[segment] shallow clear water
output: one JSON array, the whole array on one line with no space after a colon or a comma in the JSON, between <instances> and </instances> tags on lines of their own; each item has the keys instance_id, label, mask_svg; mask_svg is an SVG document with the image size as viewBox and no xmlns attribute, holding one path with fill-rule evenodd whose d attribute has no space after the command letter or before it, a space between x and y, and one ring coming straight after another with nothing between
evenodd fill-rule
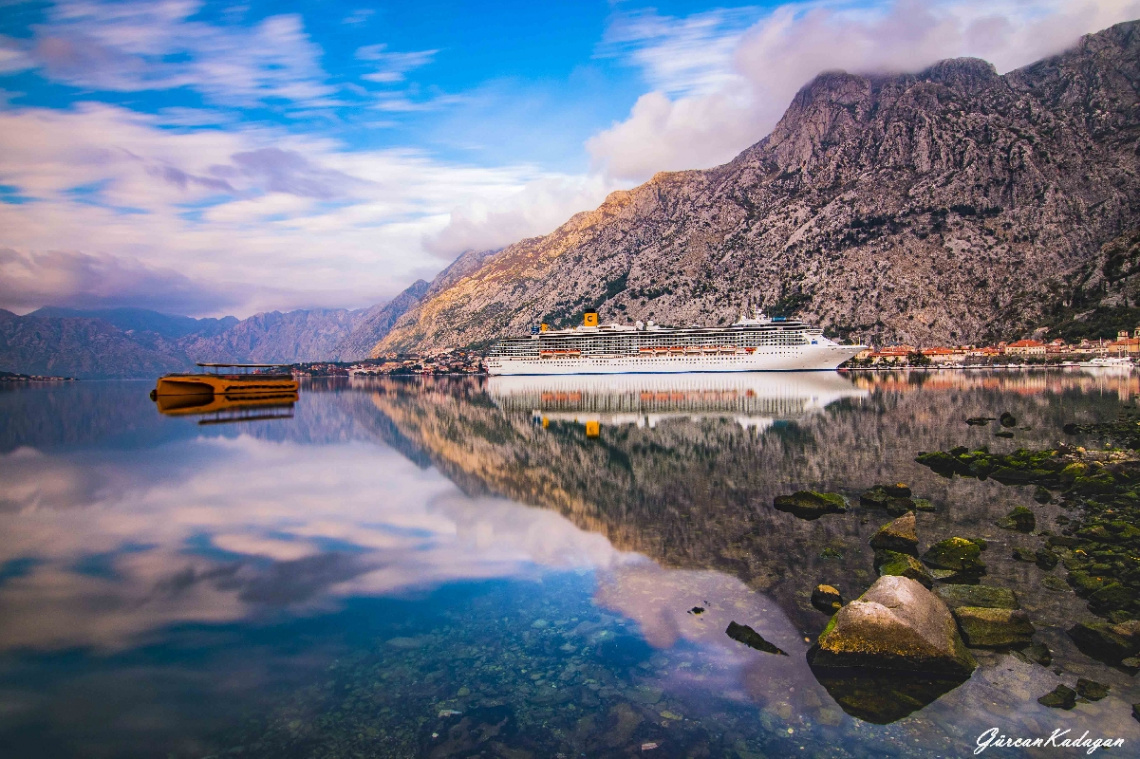
<instances>
[{"instance_id":1,"label":"shallow clear water","mask_svg":"<svg viewBox=\"0 0 1140 759\"><path fill-rule=\"evenodd\" d=\"M937 476L912 461L919 451L986 444L996 451L1053 443L1065 421L1111 420L1140 393L1135 377L1056 372L640 378L316 382L276 419L205 425L234 414L162 417L147 398L147 383L79 383L4 391L0 401L0 756L401 756L955 756L972 754L978 734L991 727L1015 737L1047 736L1057 727L1140 745L1140 725L1130 715L1140 691L1128 675L1077 653L1062 630L1089 613L1071 591L1048 589L1037 566L1012 561L1011 549L1039 539L1002 530L994 523L1015 504L1033 505L1041 528L1055 529L1060 507L1033 504L1028 489ZM988 538L986 583L1015 588L1061 672L998 653L977 652L981 666L966 684L866 718L835 683L820 684L807 665L805 652L828 619L807 603L813 586L826 581L854 598L875 579L867 540L888 517L863 508L809 522L771 508L773 496L807 487L856 494L871 485L903 480L937 509L917 516L923 544L953 535ZM1065 712L1040 706L1037 696L1086 676L1111 686L1109 698ZM964 424L965 417L1009 410L1019 418L1014 440ZM725 636L729 621L750 625L789 655L757 652ZM990 748L986 754L1014 757L1019 750Z\"/></svg>"}]
</instances>

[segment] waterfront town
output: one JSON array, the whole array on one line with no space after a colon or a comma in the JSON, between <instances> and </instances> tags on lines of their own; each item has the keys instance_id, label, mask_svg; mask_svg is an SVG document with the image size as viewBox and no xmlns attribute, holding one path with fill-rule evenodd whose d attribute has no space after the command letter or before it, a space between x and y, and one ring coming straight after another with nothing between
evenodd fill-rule
<instances>
[{"instance_id":1,"label":"waterfront town","mask_svg":"<svg viewBox=\"0 0 1140 759\"><path fill-rule=\"evenodd\" d=\"M1078 362L1105 357L1135 358L1140 356L1140 325L1131 332L1120 331L1115 339L1083 339L1070 343L1060 340L1023 339L991 345L921 346L905 344L869 347L847 362L842 368L853 369L943 366L1044 365ZM305 364L294 367L294 374L300 377L333 376L456 374L481 374L485 372L481 352L461 349L439 351L425 355L414 355L391 353L351 364L327 362Z\"/></svg>"}]
</instances>

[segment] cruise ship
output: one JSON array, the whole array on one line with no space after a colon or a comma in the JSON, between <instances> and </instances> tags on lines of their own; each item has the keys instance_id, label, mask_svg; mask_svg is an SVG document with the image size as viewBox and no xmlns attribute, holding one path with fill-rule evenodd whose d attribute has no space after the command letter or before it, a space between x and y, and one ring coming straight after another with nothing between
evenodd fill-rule
<instances>
[{"instance_id":1,"label":"cruise ship","mask_svg":"<svg viewBox=\"0 0 1140 759\"><path fill-rule=\"evenodd\" d=\"M820 329L811 327L796 319L771 318L756 310L751 318L743 317L728 327L666 327L638 322L633 326L599 325L597 311L586 311L581 326L559 330L548 330L544 324L529 336L503 339L494 345L484 362L490 375L548 375L832 370L867 347L862 345L843 345L826 338Z\"/></svg>"}]
</instances>

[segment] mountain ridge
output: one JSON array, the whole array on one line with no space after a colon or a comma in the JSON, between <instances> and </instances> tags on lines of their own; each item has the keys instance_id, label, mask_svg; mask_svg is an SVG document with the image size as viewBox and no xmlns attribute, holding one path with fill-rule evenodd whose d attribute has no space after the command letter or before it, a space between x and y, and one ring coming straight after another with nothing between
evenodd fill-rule
<instances>
[{"instance_id":1,"label":"mountain ridge","mask_svg":"<svg viewBox=\"0 0 1140 759\"><path fill-rule=\"evenodd\" d=\"M1140 102L1134 82L1140 81L1140 32L1135 21L1082 38L1073 49L1003 75L978 58L941 61L915 74L869 75L825 71L799 91L773 132L726 164L706 170L662 173L635 189L613 193L596 209L575 215L551 234L518 242L488 257L478 269L438 290L402 318L372 352L483 345L505 334L523 334L538 320L569 326L587 306L600 309L603 320L729 323L747 299L799 314L834 333L876 342L978 342L1030 331L1055 305L1070 273L1080 270L1110 240L1140 226Z\"/></svg>"}]
</instances>

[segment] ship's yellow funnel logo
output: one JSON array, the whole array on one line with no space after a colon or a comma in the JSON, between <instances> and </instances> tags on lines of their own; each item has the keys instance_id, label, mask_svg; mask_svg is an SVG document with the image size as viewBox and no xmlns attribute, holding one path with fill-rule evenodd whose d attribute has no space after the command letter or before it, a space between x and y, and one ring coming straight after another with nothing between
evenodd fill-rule
<instances>
[{"instance_id":1,"label":"ship's yellow funnel logo","mask_svg":"<svg viewBox=\"0 0 1140 759\"><path fill-rule=\"evenodd\" d=\"M585 312L584 315L583 325L589 327L594 327L598 326L598 312L591 310Z\"/></svg>"},{"instance_id":2,"label":"ship's yellow funnel logo","mask_svg":"<svg viewBox=\"0 0 1140 759\"><path fill-rule=\"evenodd\" d=\"M540 326L540 332L544 332L548 331L548 324L546 323L541 323Z\"/></svg>"},{"instance_id":3,"label":"ship's yellow funnel logo","mask_svg":"<svg viewBox=\"0 0 1140 759\"><path fill-rule=\"evenodd\" d=\"M600 423L597 421L587 421L585 424L585 433L588 438L594 438L599 436L600 432Z\"/></svg>"}]
</instances>

